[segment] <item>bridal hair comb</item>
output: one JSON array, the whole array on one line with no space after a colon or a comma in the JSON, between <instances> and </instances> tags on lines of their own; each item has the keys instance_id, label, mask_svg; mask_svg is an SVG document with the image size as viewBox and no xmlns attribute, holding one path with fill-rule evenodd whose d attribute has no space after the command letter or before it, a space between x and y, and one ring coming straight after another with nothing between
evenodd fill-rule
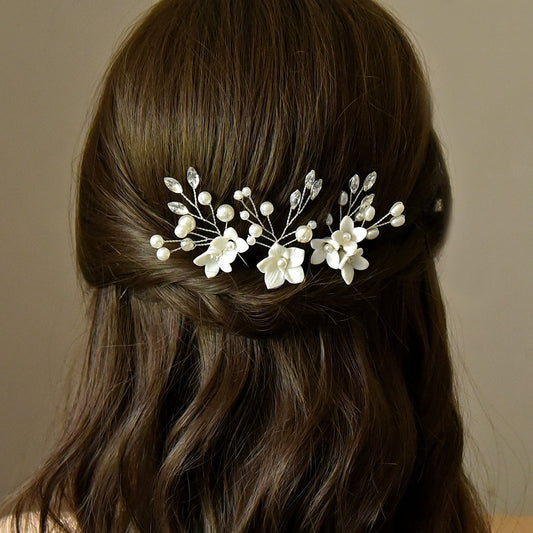
<instances>
[{"instance_id":1,"label":"bridal hair comb","mask_svg":"<svg viewBox=\"0 0 533 533\"><path fill-rule=\"evenodd\" d=\"M366 193L373 187L377 178L376 171L368 174L360 187L360 177L356 174L348 180L348 191L342 190L337 201L339 208L339 229L333 229L334 216L328 212L325 222L330 234L319 238L313 238L317 225L316 220L309 220L291 230L309 202L315 200L322 188L322 179L317 179L313 169L306 175L301 189L294 190L289 196L289 208L285 226L281 232L276 232L270 218L275 208L270 201L262 201L257 208L249 186L233 193L234 200L240 204L238 216L249 223L248 235L243 239L229 223L237 216L234 207L225 203L214 209L211 194L206 191L197 192L200 184L200 176L193 167L188 167L186 180L192 191L192 197L186 195L180 182L171 177L165 177L164 182L169 190L180 195L184 202L172 201L167 204L170 211L180 216L174 232L178 240L166 240L160 235L152 235L150 245L157 250L156 255L160 261L167 261L171 254L179 250L187 252L206 246L205 251L192 260L195 265L203 267L208 278L216 276L220 270L231 273L233 261L239 256L246 263L241 255L252 246L260 245L268 249L268 255L256 265L259 271L264 274L267 289L279 288L286 281L295 284L304 281L304 271L302 267L305 257L305 250L298 246L289 246L294 243L309 244L313 250L309 263L316 265L326 262L331 269L339 270L346 284L352 283L355 270L365 270L370 265L359 245L364 239L371 240L379 236L380 227L388 224L397 228L405 223L403 202L395 202L384 217L373 223L375 212L373 205L374 193L367 194L359 201L361 194ZM166 244L177 244L177 248L169 249ZM365 229L365 223L371 224Z\"/></svg>"}]
</instances>

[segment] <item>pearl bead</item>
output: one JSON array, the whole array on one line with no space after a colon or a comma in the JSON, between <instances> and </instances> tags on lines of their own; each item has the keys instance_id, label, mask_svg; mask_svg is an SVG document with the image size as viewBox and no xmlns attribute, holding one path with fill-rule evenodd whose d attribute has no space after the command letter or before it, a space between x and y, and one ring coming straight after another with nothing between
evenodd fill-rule
<instances>
[{"instance_id":1,"label":"pearl bead","mask_svg":"<svg viewBox=\"0 0 533 533\"><path fill-rule=\"evenodd\" d=\"M157 257L160 261L164 261L168 260L170 256L170 252L168 248L164 247L162 247L158 249L156 253Z\"/></svg>"},{"instance_id":2,"label":"pearl bead","mask_svg":"<svg viewBox=\"0 0 533 533\"><path fill-rule=\"evenodd\" d=\"M391 219L390 224L394 227L398 227L404 224L405 222L405 217L404 215L400 215Z\"/></svg>"},{"instance_id":3,"label":"pearl bead","mask_svg":"<svg viewBox=\"0 0 533 533\"><path fill-rule=\"evenodd\" d=\"M365 210L364 215L365 220L370 221L374 218L375 214L375 208L371 206Z\"/></svg>"},{"instance_id":4,"label":"pearl bead","mask_svg":"<svg viewBox=\"0 0 533 533\"><path fill-rule=\"evenodd\" d=\"M224 222L228 222L231 221L234 217L234 211L233 207L228 204L223 204L218 207L216 214L216 216L220 221Z\"/></svg>"},{"instance_id":5,"label":"pearl bead","mask_svg":"<svg viewBox=\"0 0 533 533\"><path fill-rule=\"evenodd\" d=\"M249 235L246 240L247 244L251 246L255 245L256 241L255 237Z\"/></svg>"},{"instance_id":6,"label":"pearl bead","mask_svg":"<svg viewBox=\"0 0 533 533\"><path fill-rule=\"evenodd\" d=\"M367 234L366 239L371 240L372 240L378 237L379 235L379 228L375 227L376 228L370 228L367 232Z\"/></svg>"},{"instance_id":7,"label":"pearl bead","mask_svg":"<svg viewBox=\"0 0 533 533\"><path fill-rule=\"evenodd\" d=\"M295 237L298 242L302 243L306 243L310 241L312 239L313 235L312 229L307 225L302 225L297 228L295 232Z\"/></svg>"},{"instance_id":8,"label":"pearl bead","mask_svg":"<svg viewBox=\"0 0 533 533\"><path fill-rule=\"evenodd\" d=\"M248 211L247 211L244 210L239 213L241 219L244 220L248 220L250 215Z\"/></svg>"},{"instance_id":9,"label":"pearl bead","mask_svg":"<svg viewBox=\"0 0 533 533\"><path fill-rule=\"evenodd\" d=\"M307 224L308 227L314 230L317 226L317 222L314 220L310 220Z\"/></svg>"},{"instance_id":10,"label":"pearl bead","mask_svg":"<svg viewBox=\"0 0 533 533\"><path fill-rule=\"evenodd\" d=\"M271 215L274 211L274 207L272 203L268 201L266 201L260 204L260 211L262 215L267 216Z\"/></svg>"},{"instance_id":11,"label":"pearl bead","mask_svg":"<svg viewBox=\"0 0 533 533\"><path fill-rule=\"evenodd\" d=\"M242 200L243 196L243 194L241 190L236 190L233 195L233 198L236 200Z\"/></svg>"},{"instance_id":12,"label":"pearl bead","mask_svg":"<svg viewBox=\"0 0 533 533\"><path fill-rule=\"evenodd\" d=\"M220 254L216 253L211 253L209 257L210 257L211 261L216 261L220 258Z\"/></svg>"},{"instance_id":13,"label":"pearl bead","mask_svg":"<svg viewBox=\"0 0 533 533\"><path fill-rule=\"evenodd\" d=\"M389 212L393 217L396 217L402 214L404 210L404 206L402 202L396 202L391 208Z\"/></svg>"},{"instance_id":14,"label":"pearl bead","mask_svg":"<svg viewBox=\"0 0 533 533\"><path fill-rule=\"evenodd\" d=\"M196 222L194 218L190 215L184 215L180 217L178 221L178 225L182 226L187 229L188 232L193 231L196 227Z\"/></svg>"},{"instance_id":15,"label":"pearl bead","mask_svg":"<svg viewBox=\"0 0 533 533\"><path fill-rule=\"evenodd\" d=\"M252 224L249 228L249 234L252 236L256 238L260 237L262 235L263 229L259 224Z\"/></svg>"},{"instance_id":16,"label":"pearl bead","mask_svg":"<svg viewBox=\"0 0 533 533\"><path fill-rule=\"evenodd\" d=\"M150 240L150 243L152 247L158 249L162 247L164 243L164 238L160 235L153 235Z\"/></svg>"},{"instance_id":17,"label":"pearl bead","mask_svg":"<svg viewBox=\"0 0 533 533\"><path fill-rule=\"evenodd\" d=\"M334 249L332 245L328 243L328 244L325 245L324 248L327 253L329 253L333 252Z\"/></svg>"},{"instance_id":18,"label":"pearl bead","mask_svg":"<svg viewBox=\"0 0 533 533\"><path fill-rule=\"evenodd\" d=\"M189 232L187 228L184 225L178 224L175 229L174 231L175 235L179 238L183 238L186 237Z\"/></svg>"},{"instance_id":19,"label":"pearl bead","mask_svg":"<svg viewBox=\"0 0 533 533\"><path fill-rule=\"evenodd\" d=\"M186 238L181 241L181 248L185 251L190 251L194 249L195 248L195 244L193 240L189 238Z\"/></svg>"},{"instance_id":20,"label":"pearl bead","mask_svg":"<svg viewBox=\"0 0 533 533\"><path fill-rule=\"evenodd\" d=\"M236 245L234 241L230 240L227 244L225 248L230 251L235 249L236 247Z\"/></svg>"},{"instance_id":21,"label":"pearl bead","mask_svg":"<svg viewBox=\"0 0 533 533\"><path fill-rule=\"evenodd\" d=\"M349 241L351 240L352 236L349 232L344 232L343 235L343 239Z\"/></svg>"},{"instance_id":22,"label":"pearl bead","mask_svg":"<svg viewBox=\"0 0 533 533\"><path fill-rule=\"evenodd\" d=\"M285 269L287 267L288 263L286 258L279 258L277 262L277 266L281 269Z\"/></svg>"},{"instance_id":23,"label":"pearl bead","mask_svg":"<svg viewBox=\"0 0 533 533\"><path fill-rule=\"evenodd\" d=\"M206 191L203 191L198 194L198 202L202 205L208 205L211 203L212 197L210 193Z\"/></svg>"},{"instance_id":24,"label":"pearl bead","mask_svg":"<svg viewBox=\"0 0 533 533\"><path fill-rule=\"evenodd\" d=\"M342 206L346 205L348 202L348 194L344 191L343 190L340 194L338 201L338 203Z\"/></svg>"},{"instance_id":25,"label":"pearl bead","mask_svg":"<svg viewBox=\"0 0 533 533\"><path fill-rule=\"evenodd\" d=\"M249 187L245 187L242 189L242 193L244 197L249 197L251 194L251 189Z\"/></svg>"}]
</instances>

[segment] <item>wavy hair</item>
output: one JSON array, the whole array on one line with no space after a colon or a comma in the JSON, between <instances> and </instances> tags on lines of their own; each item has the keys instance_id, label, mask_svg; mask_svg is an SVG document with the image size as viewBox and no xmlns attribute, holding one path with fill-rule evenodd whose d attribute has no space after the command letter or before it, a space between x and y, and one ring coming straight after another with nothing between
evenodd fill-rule
<instances>
[{"instance_id":1,"label":"wavy hair","mask_svg":"<svg viewBox=\"0 0 533 533\"><path fill-rule=\"evenodd\" d=\"M19 519L26 509L40 510L40 530L44 533L47 522L84 532L359 532L488 533L484 510L463 469L463 428L455 394L444 309L434 263L445 238L451 207L450 183L440 143L433 127L431 101L424 68L399 22L372 0L162 0L129 33L107 69L79 167L76 238L78 266L91 297L92 322L83 375L58 444L50 458L14 498L13 513ZM398 199L406 204L407 224L364 245L370 264L348 287L331 268L308 267L305 282L268 291L258 270L235 262L233 272L208 279L187 253L174 253L166 263L157 261L148 240L153 233L169 234L175 224L165 204L173 197L163 184L163 176L182 178L188 165L195 166L214 199L231 202L233 190L249 185L258 196L281 206L311 168L324 180L324 190L308 211L309 217L323 221L349 175L377 170L377 216ZM251 266L262 257L253 249L247 252ZM271 220L276 227L285 224L276 211ZM247 223L236 220L238 233L246 233ZM75 517L75 529L63 517L66 513ZM443 199L443 211L433 209L437 198Z\"/></svg>"}]
</instances>

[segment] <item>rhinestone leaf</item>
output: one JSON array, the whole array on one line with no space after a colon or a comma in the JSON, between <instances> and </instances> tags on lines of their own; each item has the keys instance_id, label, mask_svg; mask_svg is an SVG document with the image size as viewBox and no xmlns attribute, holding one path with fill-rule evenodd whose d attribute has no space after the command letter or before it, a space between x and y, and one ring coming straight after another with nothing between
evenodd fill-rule
<instances>
[{"instance_id":1,"label":"rhinestone leaf","mask_svg":"<svg viewBox=\"0 0 533 533\"><path fill-rule=\"evenodd\" d=\"M365 209L371 205L374 199L375 195L373 194L369 194L362 199L360 206L362 209L363 210Z\"/></svg>"},{"instance_id":2,"label":"rhinestone leaf","mask_svg":"<svg viewBox=\"0 0 533 533\"><path fill-rule=\"evenodd\" d=\"M187 171L187 180L190 186L194 189L198 187L200 180L200 178L197 172L193 167L189 167Z\"/></svg>"},{"instance_id":3,"label":"rhinestone leaf","mask_svg":"<svg viewBox=\"0 0 533 533\"><path fill-rule=\"evenodd\" d=\"M355 194L360 184L360 179L359 177L356 173L349 181L349 187L352 194Z\"/></svg>"},{"instance_id":4,"label":"rhinestone leaf","mask_svg":"<svg viewBox=\"0 0 533 533\"><path fill-rule=\"evenodd\" d=\"M314 200L320 192L322 187L323 180L319 179L314 182L311 189L310 196L311 200Z\"/></svg>"},{"instance_id":5,"label":"rhinestone leaf","mask_svg":"<svg viewBox=\"0 0 533 533\"><path fill-rule=\"evenodd\" d=\"M296 209L298 206L300 202L301 198L301 193L297 188L290 196L290 205L291 209Z\"/></svg>"},{"instance_id":6,"label":"rhinestone leaf","mask_svg":"<svg viewBox=\"0 0 533 533\"><path fill-rule=\"evenodd\" d=\"M188 209L183 203L179 202L170 202L166 205L168 205L169 210L176 214L180 215L184 215L188 213Z\"/></svg>"},{"instance_id":7,"label":"rhinestone leaf","mask_svg":"<svg viewBox=\"0 0 533 533\"><path fill-rule=\"evenodd\" d=\"M313 185L315 182L315 172L316 171L312 170L306 175L305 180L305 187L309 189L311 189Z\"/></svg>"},{"instance_id":8,"label":"rhinestone leaf","mask_svg":"<svg viewBox=\"0 0 533 533\"><path fill-rule=\"evenodd\" d=\"M377 178L377 174L376 172L372 172L366 177L364 181L363 186L364 191L368 191L375 183Z\"/></svg>"},{"instance_id":9,"label":"rhinestone leaf","mask_svg":"<svg viewBox=\"0 0 533 533\"><path fill-rule=\"evenodd\" d=\"M165 177L164 180L165 184L170 191L180 194L184 191L180 183L175 179L171 177Z\"/></svg>"}]
</instances>

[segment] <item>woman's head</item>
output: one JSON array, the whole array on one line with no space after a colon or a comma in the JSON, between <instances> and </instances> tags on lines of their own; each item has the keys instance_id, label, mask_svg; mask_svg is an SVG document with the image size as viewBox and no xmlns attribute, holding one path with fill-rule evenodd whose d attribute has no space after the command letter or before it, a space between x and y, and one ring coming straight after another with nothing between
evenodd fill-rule
<instances>
[{"instance_id":1,"label":"woman's head","mask_svg":"<svg viewBox=\"0 0 533 533\"><path fill-rule=\"evenodd\" d=\"M421 64L398 22L370 0L171 0L156 4L116 53L105 80L80 166L77 223L77 249L79 269L93 292L93 320L84 377L61 444L24 498L36 497L42 510L55 509L61 498L87 531L125 531L130 523L142 531L432 531L486 531L476 500L462 471L462 427L454 397L444 312L433 260L443 243L451 205L449 179L433 124L428 89ZM232 273L207 278L188 253L178 251L166 262L157 261L148 240L153 233L170 234L175 223L165 204L174 199L161 180L168 175L182 179L189 165L196 168L217 203L232 203L233 191L249 185L258 197L283 206L311 168L325 181L319 199L309 205L305 216L323 221L349 176L377 170L376 217L381 217L398 199L406 205L407 223L364 245L370 266L347 285L335 271L306 264L305 282L268 291L255 265L265 254L254 248L245 255L249 267L234 261ZM271 217L273 225L282 230L286 213L282 208ZM247 233L248 224L237 219L234 224L240 235ZM442 198L444 210L434 210L436 200Z\"/></svg>"},{"instance_id":2,"label":"woman's head","mask_svg":"<svg viewBox=\"0 0 533 533\"><path fill-rule=\"evenodd\" d=\"M182 309L192 318L248 334L279 331L282 323L291 324L358 314L364 297L374 298L391 280L423 270L442 243L450 207L449 181L432 124L428 91L420 63L398 24L373 2L247 2L161 2L120 50L109 71L81 165L78 222L78 260L85 279L96 288L116 284ZM213 193L214 201L233 203L233 191L248 184L257 196L282 206L312 167L325 182L319 198L309 205L306 215L323 222L350 175L378 170L376 197L377 216L385 213L394 200L402 200L407 207L407 225L399 231L384 232L376 242L364 245L372 267L347 288L340 276L325 268L308 270L305 283L266 292L261 274L253 267L266 252L258 246L244 256L249 266L235 261L232 274L209 279L192 262L192 254L176 253L164 265L156 261L147 240L154 233L170 234L173 221L165 204L174 199L162 182L163 175L182 178L191 164L200 171L203 187ZM281 208L271 216L275 228L283 229L286 213ZM231 224L246 235L248 223L237 219ZM432 209L437 198L443 198L445 210L437 213Z\"/></svg>"}]
</instances>

